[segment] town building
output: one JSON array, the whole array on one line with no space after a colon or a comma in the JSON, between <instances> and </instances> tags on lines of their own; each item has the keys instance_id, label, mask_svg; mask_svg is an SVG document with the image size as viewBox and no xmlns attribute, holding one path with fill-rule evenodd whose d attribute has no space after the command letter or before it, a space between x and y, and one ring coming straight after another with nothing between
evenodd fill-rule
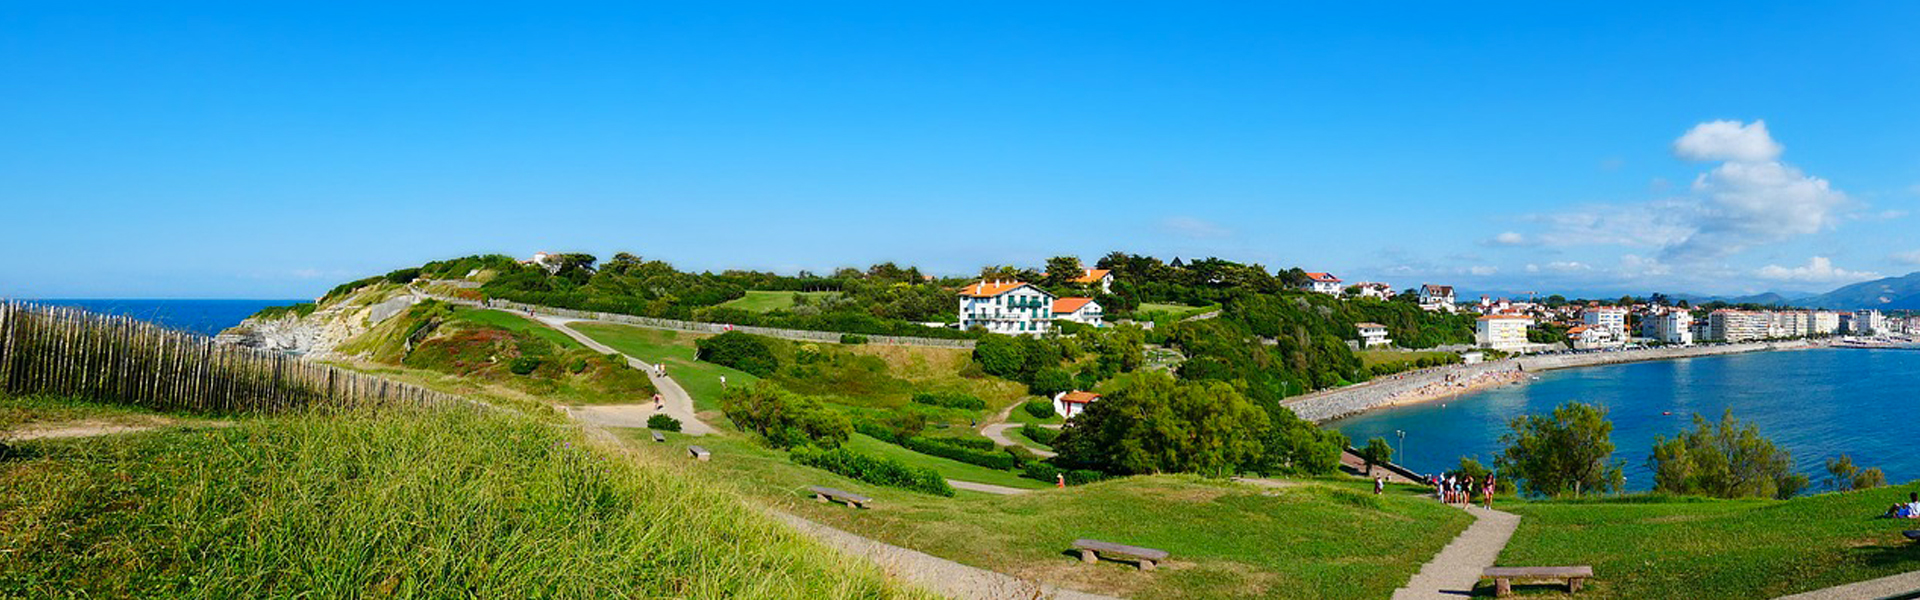
<instances>
[{"instance_id":1,"label":"town building","mask_svg":"<svg viewBox=\"0 0 1920 600\"><path fill-rule=\"evenodd\" d=\"M1064 320L1096 327L1104 327L1103 314L1103 309L1094 299L1085 297L1069 297L1054 300L1052 304L1052 318L1056 320Z\"/></svg>"},{"instance_id":2,"label":"town building","mask_svg":"<svg viewBox=\"0 0 1920 600\"><path fill-rule=\"evenodd\" d=\"M1054 315L1053 311L1055 296L1033 285L1017 281L982 281L966 286L960 291L959 320L961 330L979 326L991 332L1016 335L1038 335L1049 330Z\"/></svg>"},{"instance_id":3,"label":"town building","mask_svg":"<svg viewBox=\"0 0 1920 600\"><path fill-rule=\"evenodd\" d=\"M1882 335L1892 333L1888 330L1886 315L1876 310L1861 310L1853 312L1853 318L1848 333L1855 335L1867 336Z\"/></svg>"},{"instance_id":4,"label":"town building","mask_svg":"<svg viewBox=\"0 0 1920 600\"><path fill-rule=\"evenodd\" d=\"M1619 338L1615 337L1610 331L1599 326L1581 325L1570 328L1567 333L1571 346L1576 349L1585 350L1618 347L1622 344Z\"/></svg>"},{"instance_id":5,"label":"town building","mask_svg":"<svg viewBox=\"0 0 1920 600\"><path fill-rule=\"evenodd\" d=\"M1385 283L1377 282L1364 282L1356 284L1359 297L1366 297L1384 300L1390 299L1394 297L1395 293L1391 286Z\"/></svg>"},{"instance_id":6,"label":"town building","mask_svg":"<svg viewBox=\"0 0 1920 600\"><path fill-rule=\"evenodd\" d=\"M1342 280L1329 273L1321 272L1310 272L1305 274L1308 279L1305 289L1313 292L1334 295L1340 295L1342 291Z\"/></svg>"},{"instance_id":7,"label":"town building","mask_svg":"<svg viewBox=\"0 0 1920 600\"><path fill-rule=\"evenodd\" d=\"M1603 330L1607 336L1624 341L1627 337L1627 323L1628 309L1616 307L1588 307L1582 314L1582 323L1589 328L1597 328Z\"/></svg>"},{"instance_id":8,"label":"town building","mask_svg":"<svg viewBox=\"0 0 1920 600\"><path fill-rule=\"evenodd\" d=\"M1354 324L1360 333L1363 348L1371 348L1388 346L1392 344L1387 327L1381 324L1368 322Z\"/></svg>"},{"instance_id":9,"label":"town building","mask_svg":"<svg viewBox=\"0 0 1920 600\"><path fill-rule=\"evenodd\" d=\"M1841 326L1840 313L1832 311L1814 311L1811 315L1810 332L1815 335L1836 335L1841 332Z\"/></svg>"},{"instance_id":10,"label":"town building","mask_svg":"<svg viewBox=\"0 0 1920 600\"><path fill-rule=\"evenodd\" d=\"M1111 288L1114 278L1110 270L1104 269L1086 269L1082 276L1069 280L1073 283L1087 285L1091 287L1097 287L1102 293L1111 294Z\"/></svg>"},{"instance_id":11,"label":"town building","mask_svg":"<svg viewBox=\"0 0 1920 600\"><path fill-rule=\"evenodd\" d=\"M1691 312L1683 309L1669 309L1664 312L1649 316L1648 321L1652 326L1650 337L1660 342L1672 345L1691 345L1695 340L1693 324L1694 320Z\"/></svg>"},{"instance_id":12,"label":"town building","mask_svg":"<svg viewBox=\"0 0 1920 600\"><path fill-rule=\"evenodd\" d=\"M1726 342L1741 342L1758 340L1766 338L1770 334L1772 318L1763 312L1726 309L1720 309L1709 314L1708 325L1708 339Z\"/></svg>"},{"instance_id":13,"label":"town building","mask_svg":"<svg viewBox=\"0 0 1920 600\"><path fill-rule=\"evenodd\" d=\"M1442 311L1453 312L1456 306L1454 287L1434 284L1423 284L1419 292L1419 306L1423 309L1430 311Z\"/></svg>"},{"instance_id":14,"label":"town building","mask_svg":"<svg viewBox=\"0 0 1920 600\"><path fill-rule=\"evenodd\" d=\"M1068 392L1062 392L1055 395L1053 402L1055 412L1064 418L1071 419L1084 411L1088 405L1100 399L1100 395L1095 393L1077 390Z\"/></svg>"},{"instance_id":15,"label":"town building","mask_svg":"<svg viewBox=\"0 0 1920 600\"><path fill-rule=\"evenodd\" d=\"M1478 318L1476 322L1476 344L1483 348L1505 351L1520 351L1530 346L1527 336L1527 332L1534 322L1532 318L1524 315L1487 315Z\"/></svg>"}]
</instances>

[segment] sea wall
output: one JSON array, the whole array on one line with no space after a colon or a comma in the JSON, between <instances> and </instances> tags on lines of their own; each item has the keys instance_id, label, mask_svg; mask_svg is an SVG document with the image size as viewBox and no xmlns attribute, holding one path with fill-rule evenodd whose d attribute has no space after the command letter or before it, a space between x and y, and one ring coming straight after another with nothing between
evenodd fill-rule
<instances>
[{"instance_id":1,"label":"sea wall","mask_svg":"<svg viewBox=\"0 0 1920 600\"><path fill-rule=\"evenodd\" d=\"M1523 357L1472 365L1460 365L1427 369L1388 376L1365 383L1312 393L1287 400L1282 403L1304 419L1320 423L1358 414L1372 409L1408 402L1429 400L1471 391L1507 381L1500 376L1512 371L1533 372L1657 360L1665 360L1760 351L1807 348L1814 344L1804 341L1728 344ZM1439 394L1429 393L1436 388L1447 388L1451 393Z\"/></svg>"}]
</instances>

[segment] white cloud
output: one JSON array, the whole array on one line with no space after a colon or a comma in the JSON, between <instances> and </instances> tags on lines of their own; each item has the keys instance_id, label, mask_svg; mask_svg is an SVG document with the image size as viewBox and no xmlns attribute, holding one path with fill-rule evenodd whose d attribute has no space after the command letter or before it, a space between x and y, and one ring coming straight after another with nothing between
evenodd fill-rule
<instances>
[{"instance_id":1,"label":"white cloud","mask_svg":"<svg viewBox=\"0 0 1920 600\"><path fill-rule=\"evenodd\" d=\"M1729 120L1720 120L1698 124L1673 143L1673 149L1676 155L1682 159L1698 161L1720 161L1763 162L1776 160L1783 151L1783 147L1772 139L1763 120L1756 120L1750 124Z\"/></svg>"},{"instance_id":2,"label":"white cloud","mask_svg":"<svg viewBox=\"0 0 1920 600\"><path fill-rule=\"evenodd\" d=\"M1487 240L1483 241L1483 245L1492 246L1503 246L1507 247L1531 245L1533 242L1525 236L1517 232L1508 231L1499 234Z\"/></svg>"},{"instance_id":3,"label":"white cloud","mask_svg":"<svg viewBox=\"0 0 1920 600\"><path fill-rule=\"evenodd\" d=\"M1166 232L1184 237L1198 239L1215 239L1228 237L1232 236L1232 231L1212 222L1189 216L1173 216L1161 221L1160 226Z\"/></svg>"},{"instance_id":4,"label":"white cloud","mask_svg":"<svg viewBox=\"0 0 1920 600\"><path fill-rule=\"evenodd\" d=\"M1920 266L1920 249L1911 251L1897 253L1889 257L1892 261L1900 264Z\"/></svg>"},{"instance_id":5,"label":"white cloud","mask_svg":"<svg viewBox=\"0 0 1920 600\"><path fill-rule=\"evenodd\" d=\"M1555 261L1543 265L1531 263L1525 266L1528 273L1576 273L1592 271L1593 267L1585 263L1577 261Z\"/></svg>"},{"instance_id":6,"label":"white cloud","mask_svg":"<svg viewBox=\"0 0 1920 600\"><path fill-rule=\"evenodd\" d=\"M1546 230L1527 238L1552 246L1615 245L1656 249L1662 262L1702 263L1735 254L1757 245L1775 243L1832 229L1842 221L1853 202L1824 179L1809 175L1791 165L1778 161L1782 148L1768 134L1764 122L1713 121L1696 126L1674 142L1675 154L1691 160L1718 160L1722 163L1697 176L1685 194L1638 204L1586 206L1571 211L1530 217Z\"/></svg>"},{"instance_id":7,"label":"white cloud","mask_svg":"<svg viewBox=\"0 0 1920 600\"><path fill-rule=\"evenodd\" d=\"M1498 268L1493 266L1472 266L1467 269L1469 274L1477 276L1488 276L1496 274L1498 272Z\"/></svg>"},{"instance_id":8,"label":"white cloud","mask_svg":"<svg viewBox=\"0 0 1920 600\"><path fill-rule=\"evenodd\" d=\"M1831 260L1825 257L1816 256L1809 259L1806 265L1795 267L1784 267L1770 264L1755 272L1758 277L1769 280L1815 283L1854 282L1880 278L1878 273L1859 271L1849 271L1834 266Z\"/></svg>"}]
</instances>

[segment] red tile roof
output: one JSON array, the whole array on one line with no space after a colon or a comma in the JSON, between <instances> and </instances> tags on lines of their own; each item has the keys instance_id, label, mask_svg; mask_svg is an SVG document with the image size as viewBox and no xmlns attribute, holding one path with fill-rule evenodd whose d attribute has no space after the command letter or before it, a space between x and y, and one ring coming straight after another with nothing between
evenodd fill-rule
<instances>
[{"instance_id":1,"label":"red tile roof","mask_svg":"<svg viewBox=\"0 0 1920 600\"><path fill-rule=\"evenodd\" d=\"M995 297L1028 285L1024 282L1014 281L982 281L963 287L959 295L974 297Z\"/></svg>"},{"instance_id":2,"label":"red tile roof","mask_svg":"<svg viewBox=\"0 0 1920 600\"><path fill-rule=\"evenodd\" d=\"M1339 283L1341 280L1329 273L1321 272L1310 272L1305 274L1308 278L1318 282L1326 282Z\"/></svg>"},{"instance_id":3,"label":"red tile roof","mask_svg":"<svg viewBox=\"0 0 1920 600\"><path fill-rule=\"evenodd\" d=\"M1066 314L1074 312L1080 309L1093 301L1093 298L1080 297L1059 298L1052 304L1052 312L1055 314Z\"/></svg>"},{"instance_id":4,"label":"red tile roof","mask_svg":"<svg viewBox=\"0 0 1920 600\"><path fill-rule=\"evenodd\" d=\"M1070 280L1075 283L1096 283L1109 274L1111 270L1101 269L1087 269L1082 277Z\"/></svg>"},{"instance_id":5,"label":"red tile roof","mask_svg":"<svg viewBox=\"0 0 1920 600\"><path fill-rule=\"evenodd\" d=\"M1077 403L1082 404L1094 401L1102 397L1098 394L1084 391L1071 391L1063 395L1059 400L1064 403Z\"/></svg>"}]
</instances>

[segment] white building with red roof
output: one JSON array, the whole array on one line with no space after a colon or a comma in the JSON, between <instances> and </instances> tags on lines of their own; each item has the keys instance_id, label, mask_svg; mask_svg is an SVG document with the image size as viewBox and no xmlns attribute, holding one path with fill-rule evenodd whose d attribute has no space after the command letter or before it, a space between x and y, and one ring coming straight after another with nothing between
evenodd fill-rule
<instances>
[{"instance_id":1,"label":"white building with red roof","mask_svg":"<svg viewBox=\"0 0 1920 600\"><path fill-rule=\"evenodd\" d=\"M1104 269L1086 269L1083 275L1070 280L1073 283L1081 284L1099 288L1102 293L1111 293L1111 285L1114 279L1110 270Z\"/></svg>"},{"instance_id":2,"label":"white building with red roof","mask_svg":"<svg viewBox=\"0 0 1920 600\"><path fill-rule=\"evenodd\" d=\"M1314 292L1335 295L1340 295L1342 291L1342 280L1329 273L1321 272L1310 272L1305 274L1308 279L1305 289Z\"/></svg>"},{"instance_id":3,"label":"white building with red roof","mask_svg":"<svg viewBox=\"0 0 1920 600\"><path fill-rule=\"evenodd\" d=\"M1378 323L1362 322L1354 324L1361 336L1362 348L1371 348L1383 346L1388 346L1392 344L1387 327Z\"/></svg>"},{"instance_id":4,"label":"white building with red roof","mask_svg":"<svg viewBox=\"0 0 1920 600\"><path fill-rule=\"evenodd\" d=\"M1053 403L1055 412L1064 418L1070 419L1084 411L1088 405L1100 399L1100 395L1095 393L1075 390L1077 391L1063 392L1055 395Z\"/></svg>"},{"instance_id":5,"label":"white building with red roof","mask_svg":"<svg viewBox=\"0 0 1920 600\"><path fill-rule=\"evenodd\" d=\"M1479 317L1476 322L1476 342L1480 347L1504 351L1520 351L1530 346L1527 336L1527 332L1534 322L1533 317L1522 315L1513 315L1495 314Z\"/></svg>"},{"instance_id":6,"label":"white building with red roof","mask_svg":"<svg viewBox=\"0 0 1920 600\"><path fill-rule=\"evenodd\" d=\"M1052 319L1063 320L1099 327L1104 326L1104 316L1103 309L1094 299L1085 297L1067 297L1054 300L1052 306Z\"/></svg>"},{"instance_id":7,"label":"white building with red roof","mask_svg":"<svg viewBox=\"0 0 1920 600\"><path fill-rule=\"evenodd\" d=\"M1014 335L1038 335L1049 330L1054 314L1054 296L1036 286L1024 282L988 280L974 283L962 288L959 294L959 322L962 329L981 327L990 332Z\"/></svg>"}]
</instances>

